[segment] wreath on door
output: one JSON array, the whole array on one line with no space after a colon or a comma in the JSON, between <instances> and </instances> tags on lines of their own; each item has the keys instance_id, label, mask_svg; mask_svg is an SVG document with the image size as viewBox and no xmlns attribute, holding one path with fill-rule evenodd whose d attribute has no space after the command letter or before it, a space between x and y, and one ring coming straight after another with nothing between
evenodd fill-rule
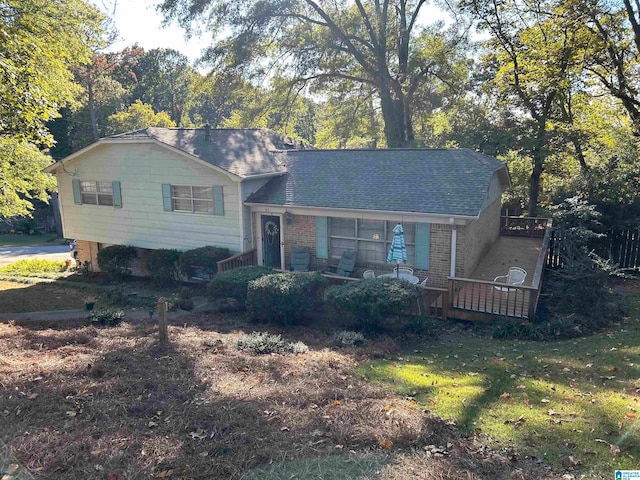
<instances>
[{"instance_id":1,"label":"wreath on door","mask_svg":"<svg viewBox=\"0 0 640 480\"><path fill-rule=\"evenodd\" d=\"M275 240L279 233L279 227L275 222L271 221L266 221L264 228L264 233L267 239L268 245L274 245Z\"/></svg>"}]
</instances>

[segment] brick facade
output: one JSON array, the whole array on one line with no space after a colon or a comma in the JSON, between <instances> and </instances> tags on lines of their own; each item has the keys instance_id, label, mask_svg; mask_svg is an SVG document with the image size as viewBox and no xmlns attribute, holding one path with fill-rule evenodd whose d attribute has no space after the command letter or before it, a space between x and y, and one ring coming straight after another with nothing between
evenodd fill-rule
<instances>
[{"instance_id":1,"label":"brick facade","mask_svg":"<svg viewBox=\"0 0 640 480\"><path fill-rule=\"evenodd\" d=\"M100 249L109 245L100 243L82 240L77 240L77 261L79 266L85 262L89 262L89 270L93 272L99 272L101 271L98 265L97 255ZM146 267L146 258L152 250L146 249L137 249L138 253L138 258L135 259L132 266L132 274L136 276L147 276L148 274Z\"/></svg>"},{"instance_id":2,"label":"brick facade","mask_svg":"<svg viewBox=\"0 0 640 480\"><path fill-rule=\"evenodd\" d=\"M460 272L456 271L456 276L469 277L481 260L486 254L498 238L500 230L500 216L501 202L498 198L482 212L478 220L471 222L465 226L463 235L458 235L458 254L459 258L457 264L464 267Z\"/></svg>"},{"instance_id":3,"label":"brick facade","mask_svg":"<svg viewBox=\"0 0 640 480\"><path fill-rule=\"evenodd\" d=\"M483 211L479 219L463 226L457 226L456 277L464 277L470 275L482 258L499 236L500 208L500 199L496 201ZM415 270L415 274L421 279L429 277L428 286L447 288L447 279L450 274L450 263L452 226L448 224L438 224L432 223L430 236L429 271ZM311 269L321 270L331 263L326 260L316 258L316 240L315 217L311 216L293 215L290 221L283 226L283 237L285 261L285 269L289 265L292 246L309 246L311 253ZM356 270L355 274L360 276L364 269L371 268L379 270L379 266L359 265ZM259 225L259 214L256 214L255 225ZM256 246L259 241L259 235L256 231Z\"/></svg>"}]
</instances>

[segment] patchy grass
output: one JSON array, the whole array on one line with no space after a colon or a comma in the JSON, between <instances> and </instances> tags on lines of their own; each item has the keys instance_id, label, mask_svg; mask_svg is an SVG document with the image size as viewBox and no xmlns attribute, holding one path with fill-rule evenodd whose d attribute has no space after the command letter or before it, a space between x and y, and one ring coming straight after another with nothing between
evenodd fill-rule
<instances>
[{"instance_id":1,"label":"patchy grass","mask_svg":"<svg viewBox=\"0 0 640 480\"><path fill-rule=\"evenodd\" d=\"M69 275L66 273L67 267L64 261L54 261L43 259L22 259L0 268L0 276L23 277L56 278Z\"/></svg>"},{"instance_id":2,"label":"patchy grass","mask_svg":"<svg viewBox=\"0 0 640 480\"><path fill-rule=\"evenodd\" d=\"M84 298L87 294L80 289L64 285L58 285L54 282L38 283L20 283L0 280L0 313L13 313L54 310L62 310L84 308Z\"/></svg>"},{"instance_id":3,"label":"patchy grass","mask_svg":"<svg viewBox=\"0 0 640 480\"><path fill-rule=\"evenodd\" d=\"M0 234L0 247L32 246L50 245L62 242L57 239L55 235L45 234L30 235L8 234Z\"/></svg>"},{"instance_id":4,"label":"patchy grass","mask_svg":"<svg viewBox=\"0 0 640 480\"><path fill-rule=\"evenodd\" d=\"M447 337L441 342L423 353L407 355L395 361L381 360L361 366L360 371L381 385L391 385L401 396L407 396L419 406L453 422L467 435L481 435L494 447L544 459L558 471L567 470L586 475L590 478L610 478L615 469L638 469L640 457L640 283L636 283L635 293L629 296L633 303L631 317L621 325L594 336L570 341L544 342L500 341L471 335Z\"/></svg>"},{"instance_id":5,"label":"patchy grass","mask_svg":"<svg viewBox=\"0 0 640 480\"><path fill-rule=\"evenodd\" d=\"M157 326L151 321L126 322L112 329L66 323L29 322L0 324L0 439L26 468L47 479L106 478L273 479L288 478L328 479L332 478L401 479L416 478L414 466L429 479L456 478L495 480L557 478L537 463L522 459L511 459L464 438L449 423L427 415L408 400L400 398L354 371L361 360L394 356L400 349L387 337L367 343L366 349L344 348L334 352L332 332L298 327L285 330L269 330L289 341L302 341L311 348L303 355L257 355L234 349L239 336L254 329L239 317L212 315L185 316L169 327L170 344L157 344Z\"/></svg>"}]
</instances>

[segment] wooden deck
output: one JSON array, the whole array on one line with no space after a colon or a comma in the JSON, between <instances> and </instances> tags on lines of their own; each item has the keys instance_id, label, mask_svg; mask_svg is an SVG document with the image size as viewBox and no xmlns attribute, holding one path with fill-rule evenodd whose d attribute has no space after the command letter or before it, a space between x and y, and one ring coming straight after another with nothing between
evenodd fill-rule
<instances>
[{"instance_id":1,"label":"wooden deck","mask_svg":"<svg viewBox=\"0 0 640 480\"><path fill-rule=\"evenodd\" d=\"M532 286L534 275L541 253L543 242L541 238L535 238L508 236L501 236L469 277L465 279L456 279L452 281L452 304L451 315L457 318L473 320L487 320L495 315L526 319L529 317L531 302L536 300L537 288ZM514 266L522 268L527 272L527 276L522 287L497 289L493 282L495 277L507 274L509 268Z\"/></svg>"},{"instance_id":2,"label":"wooden deck","mask_svg":"<svg viewBox=\"0 0 640 480\"><path fill-rule=\"evenodd\" d=\"M542 244L542 238L534 238L510 236L500 236L491 249L468 278L487 281L493 281L495 277L507 274L509 267L519 267L524 269L528 274L523 285L531 286L537 262L541 252Z\"/></svg>"}]
</instances>

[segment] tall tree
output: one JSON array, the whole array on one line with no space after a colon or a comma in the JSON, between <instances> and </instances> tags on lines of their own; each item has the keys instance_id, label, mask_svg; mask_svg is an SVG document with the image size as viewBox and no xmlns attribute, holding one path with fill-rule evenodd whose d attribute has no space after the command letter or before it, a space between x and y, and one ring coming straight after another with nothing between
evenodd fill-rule
<instances>
[{"instance_id":1,"label":"tall tree","mask_svg":"<svg viewBox=\"0 0 640 480\"><path fill-rule=\"evenodd\" d=\"M101 34L103 17L97 9L81 0L5 0L0 5L0 92L0 135L20 136L41 143L51 143L51 138L46 131L45 123L58 115L58 108L73 101L78 91L70 67L90 60L92 41Z\"/></svg>"},{"instance_id":2,"label":"tall tree","mask_svg":"<svg viewBox=\"0 0 640 480\"><path fill-rule=\"evenodd\" d=\"M462 3L463 7L480 21L480 26L491 34L486 46L492 51L493 61L497 67L493 85L505 104L515 114L526 115L528 130L526 139L521 142L527 150L532 163L529 181L529 196L527 208L530 216L535 216L541 189L541 178L549 152L550 137L553 121L559 118L559 104L567 98L572 87L571 81L581 69L581 26L572 19L563 15L562 2L555 0L537 0L532 2L501 0L467 0Z\"/></svg>"},{"instance_id":3,"label":"tall tree","mask_svg":"<svg viewBox=\"0 0 640 480\"><path fill-rule=\"evenodd\" d=\"M71 67L89 61L94 39L101 35L103 17L97 9L81 0L4 0L0 5L0 216L28 215L32 208L31 199L47 199L47 190L54 187L52 177L42 173L42 169L50 163L50 158L41 151L42 147L51 145L53 140L46 127L48 121L59 116L59 108L72 103L81 89L74 81Z\"/></svg>"},{"instance_id":4,"label":"tall tree","mask_svg":"<svg viewBox=\"0 0 640 480\"><path fill-rule=\"evenodd\" d=\"M417 91L426 85L439 82L451 83L451 64L461 60L459 49L461 38L453 32L438 32L445 39L443 52L434 57L417 43L425 32L418 22L427 0L355 0L351 2L323 2L312 0L241 0L231 3L224 0L165 0L159 7L168 20L175 19L189 29L194 21L203 21L218 34L227 36L210 49L205 57L216 65L247 73L249 65L266 66L260 59L275 58L279 67L296 82L313 82L321 90L330 88L335 81L347 80L370 87L375 91L381 110L387 147L402 147L414 144L413 103Z\"/></svg>"},{"instance_id":5,"label":"tall tree","mask_svg":"<svg viewBox=\"0 0 640 480\"><path fill-rule=\"evenodd\" d=\"M176 125L166 112L161 112L155 113L151 105L143 104L139 99L125 111L111 115L108 119L108 129L110 134L115 134L138 130L152 126L161 127L175 127Z\"/></svg>"},{"instance_id":6,"label":"tall tree","mask_svg":"<svg viewBox=\"0 0 640 480\"><path fill-rule=\"evenodd\" d=\"M135 74L137 82L133 92L133 100L139 99L144 103L151 104L156 111L168 111L172 120L178 125L182 125L184 111L189 99L191 91L190 85L198 76L190 65L187 57L176 50L170 49L153 49L142 54L137 60L131 71Z\"/></svg>"}]
</instances>

